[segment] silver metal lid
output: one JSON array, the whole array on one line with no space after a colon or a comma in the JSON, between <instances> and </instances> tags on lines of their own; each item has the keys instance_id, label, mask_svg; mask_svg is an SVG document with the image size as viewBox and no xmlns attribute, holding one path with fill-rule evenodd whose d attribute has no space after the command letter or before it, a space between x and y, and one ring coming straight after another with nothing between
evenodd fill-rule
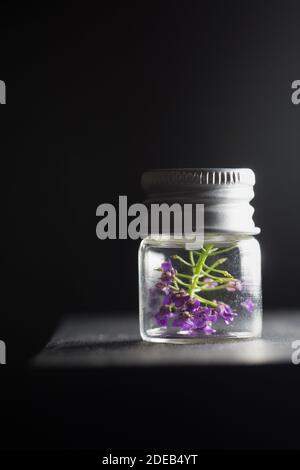
<instances>
[{"instance_id":1,"label":"silver metal lid","mask_svg":"<svg viewBox=\"0 0 300 470\"><path fill-rule=\"evenodd\" d=\"M204 204L205 224L205 230L213 232L239 233L252 235L260 233L260 229L255 226L252 218L254 210L250 203L254 196L253 187L255 183L255 175L251 169L237 168L179 168L177 169L167 169L149 170L142 175L142 188L148 194L146 203L181 203L193 203Z\"/></svg>"}]
</instances>

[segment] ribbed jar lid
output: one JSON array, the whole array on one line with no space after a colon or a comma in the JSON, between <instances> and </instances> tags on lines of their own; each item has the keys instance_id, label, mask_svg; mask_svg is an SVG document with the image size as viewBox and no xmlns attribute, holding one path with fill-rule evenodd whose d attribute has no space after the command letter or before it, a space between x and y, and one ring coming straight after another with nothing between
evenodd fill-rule
<instances>
[{"instance_id":1,"label":"ribbed jar lid","mask_svg":"<svg viewBox=\"0 0 300 470\"><path fill-rule=\"evenodd\" d=\"M181 204L192 203L204 204L205 230L214 231L240 233L253 235L259 233L260 229L255 226L252 218L254 210L250 203L254 196L253 187L255 183L255 174L251 169L245 168L172 168L168 169L157 169L146 171L142 176L142 188L147 194L147 203L166 203L170 204L177 203Z\"/></svg>"},{"instance_id":2,"label":"ribbed jar lid","mask_svg":"<svg viewBox=\"0 0 300 470\"><path fill-rule=\"evenodd\" d=\"M253 186L255 183L255 174L251 169L245 168L234 168L232 169L226 168L172 168L170 169L157 169L146 171L142 176L142 187L146 193L163 192L171 192L183 190L192 191L203 186L210 185L218 186L219 185L246 185Z\"/></svg>"}]
</instances>

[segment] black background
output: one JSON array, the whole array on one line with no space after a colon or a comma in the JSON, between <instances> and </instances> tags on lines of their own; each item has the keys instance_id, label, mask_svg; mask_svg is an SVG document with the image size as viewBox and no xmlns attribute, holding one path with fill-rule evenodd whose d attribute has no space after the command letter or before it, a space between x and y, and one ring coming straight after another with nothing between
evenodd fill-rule
<instances>
[{"instance_id":1,"label":"black background","mask_svg":"<svg viewBox=\"0 0 300 470\"><path fill-rule=\"evenodd\" d=\"M145 169L164 167L250 167L256 172L255 221L262 229L264 307L269 308L297 308L299 296L297 286L300 226L299 173L300 107L291 103L291 82L300 78L300 5L298 1L219 0L215 1L116 2L78 5L62 3L15 6L1 2L0 29L1 58L0 77L7 85L7 105L0 108L0 141L2 204L2 266L3 272L0 326L0 337L7 342L8 363L20 365L42 347L63 312L94 311L103 313L124 310L137 311L137 242L126 240L99 241L96 237L96 207L103 202L117 203L118 195L127 194L130 203L141 201L140 176Z\"/></svg>"},{"instance_id":2,"label":"black background","mask_svg":"<svg viewBox=\"0 0 300 470\"><path fill-rule=\"evenodd\" d=\"M2 318L7 320L2 333L8 342L27 336L38 347L43 334L64 311L112 311L120 309L137 310L137 241L99 241L95 234L97 206L103 202L117 202L118 194L127 194L130 202L141 201L140 178L143 169L159 167L251 167L256 173L255 222L262 230L264 289L264 306L273 308L298 307L298 290L293 287L298 271L300 225L299 172L300 108L291 103L291 83L300 77L300 9L298 1L244 1L122 3L109 6L45 6L1 7L1 79L7 83L7 105L1 107L1 167L3 196L2 231L7 237L3 245L4 297ZM124 279L115 295L117 277Z\"/></svg>"}]
</instances>

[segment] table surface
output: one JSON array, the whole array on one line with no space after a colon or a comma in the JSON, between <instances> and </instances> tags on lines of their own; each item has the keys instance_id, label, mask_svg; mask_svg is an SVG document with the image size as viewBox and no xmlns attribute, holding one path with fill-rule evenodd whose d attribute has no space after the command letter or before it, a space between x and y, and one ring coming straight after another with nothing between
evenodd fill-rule
<instances>
[{"instance_id":1,"label":"table surface","mask_svg":"<svg viewBox=\"0 0 300 470\"><path fill-rule=\"evenodd\" d=\"M62 318L61 322L52 338L41 353L33 361L34 367L98 367L147 366L168 366L189 365L193 366L228 365L252 365L291 364L291 357L294 350L292 345L295 340L300 340L300 311L274 311L265 313L263 335L261 339L220 341L187 345L152 343L143 342L139 336L138 316L131 314L83 314L69 315Z\"/></svg>"}]
</instances>

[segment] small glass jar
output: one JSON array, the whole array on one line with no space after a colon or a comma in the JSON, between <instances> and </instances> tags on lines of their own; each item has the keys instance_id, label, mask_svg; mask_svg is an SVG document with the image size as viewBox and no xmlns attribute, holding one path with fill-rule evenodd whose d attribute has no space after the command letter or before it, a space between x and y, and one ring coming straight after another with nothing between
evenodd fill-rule
<instances>
[{"instance_id":1,"label":"small glass jar","mask_svg":"<svg viewBox=\"0 0 300 470\"><path fill-rule=\"evenodd\" d=\"M184 343L221 340L236 338L253 338L261 336L262 324L261 269L260 246L254 236L261 231L255 227L252 219L253 209L249 203L253 197L254 173L248 169L171 169L145 172L141 183L149 195L147 203L178 203L196 202L204 205L204 240L201 249L191 249L184 238L164 235L159 238L148 236L142 241L139 253L139 281L140 327L141 336L145 341L158 342Z\"/></svg>"}]
</instances>

